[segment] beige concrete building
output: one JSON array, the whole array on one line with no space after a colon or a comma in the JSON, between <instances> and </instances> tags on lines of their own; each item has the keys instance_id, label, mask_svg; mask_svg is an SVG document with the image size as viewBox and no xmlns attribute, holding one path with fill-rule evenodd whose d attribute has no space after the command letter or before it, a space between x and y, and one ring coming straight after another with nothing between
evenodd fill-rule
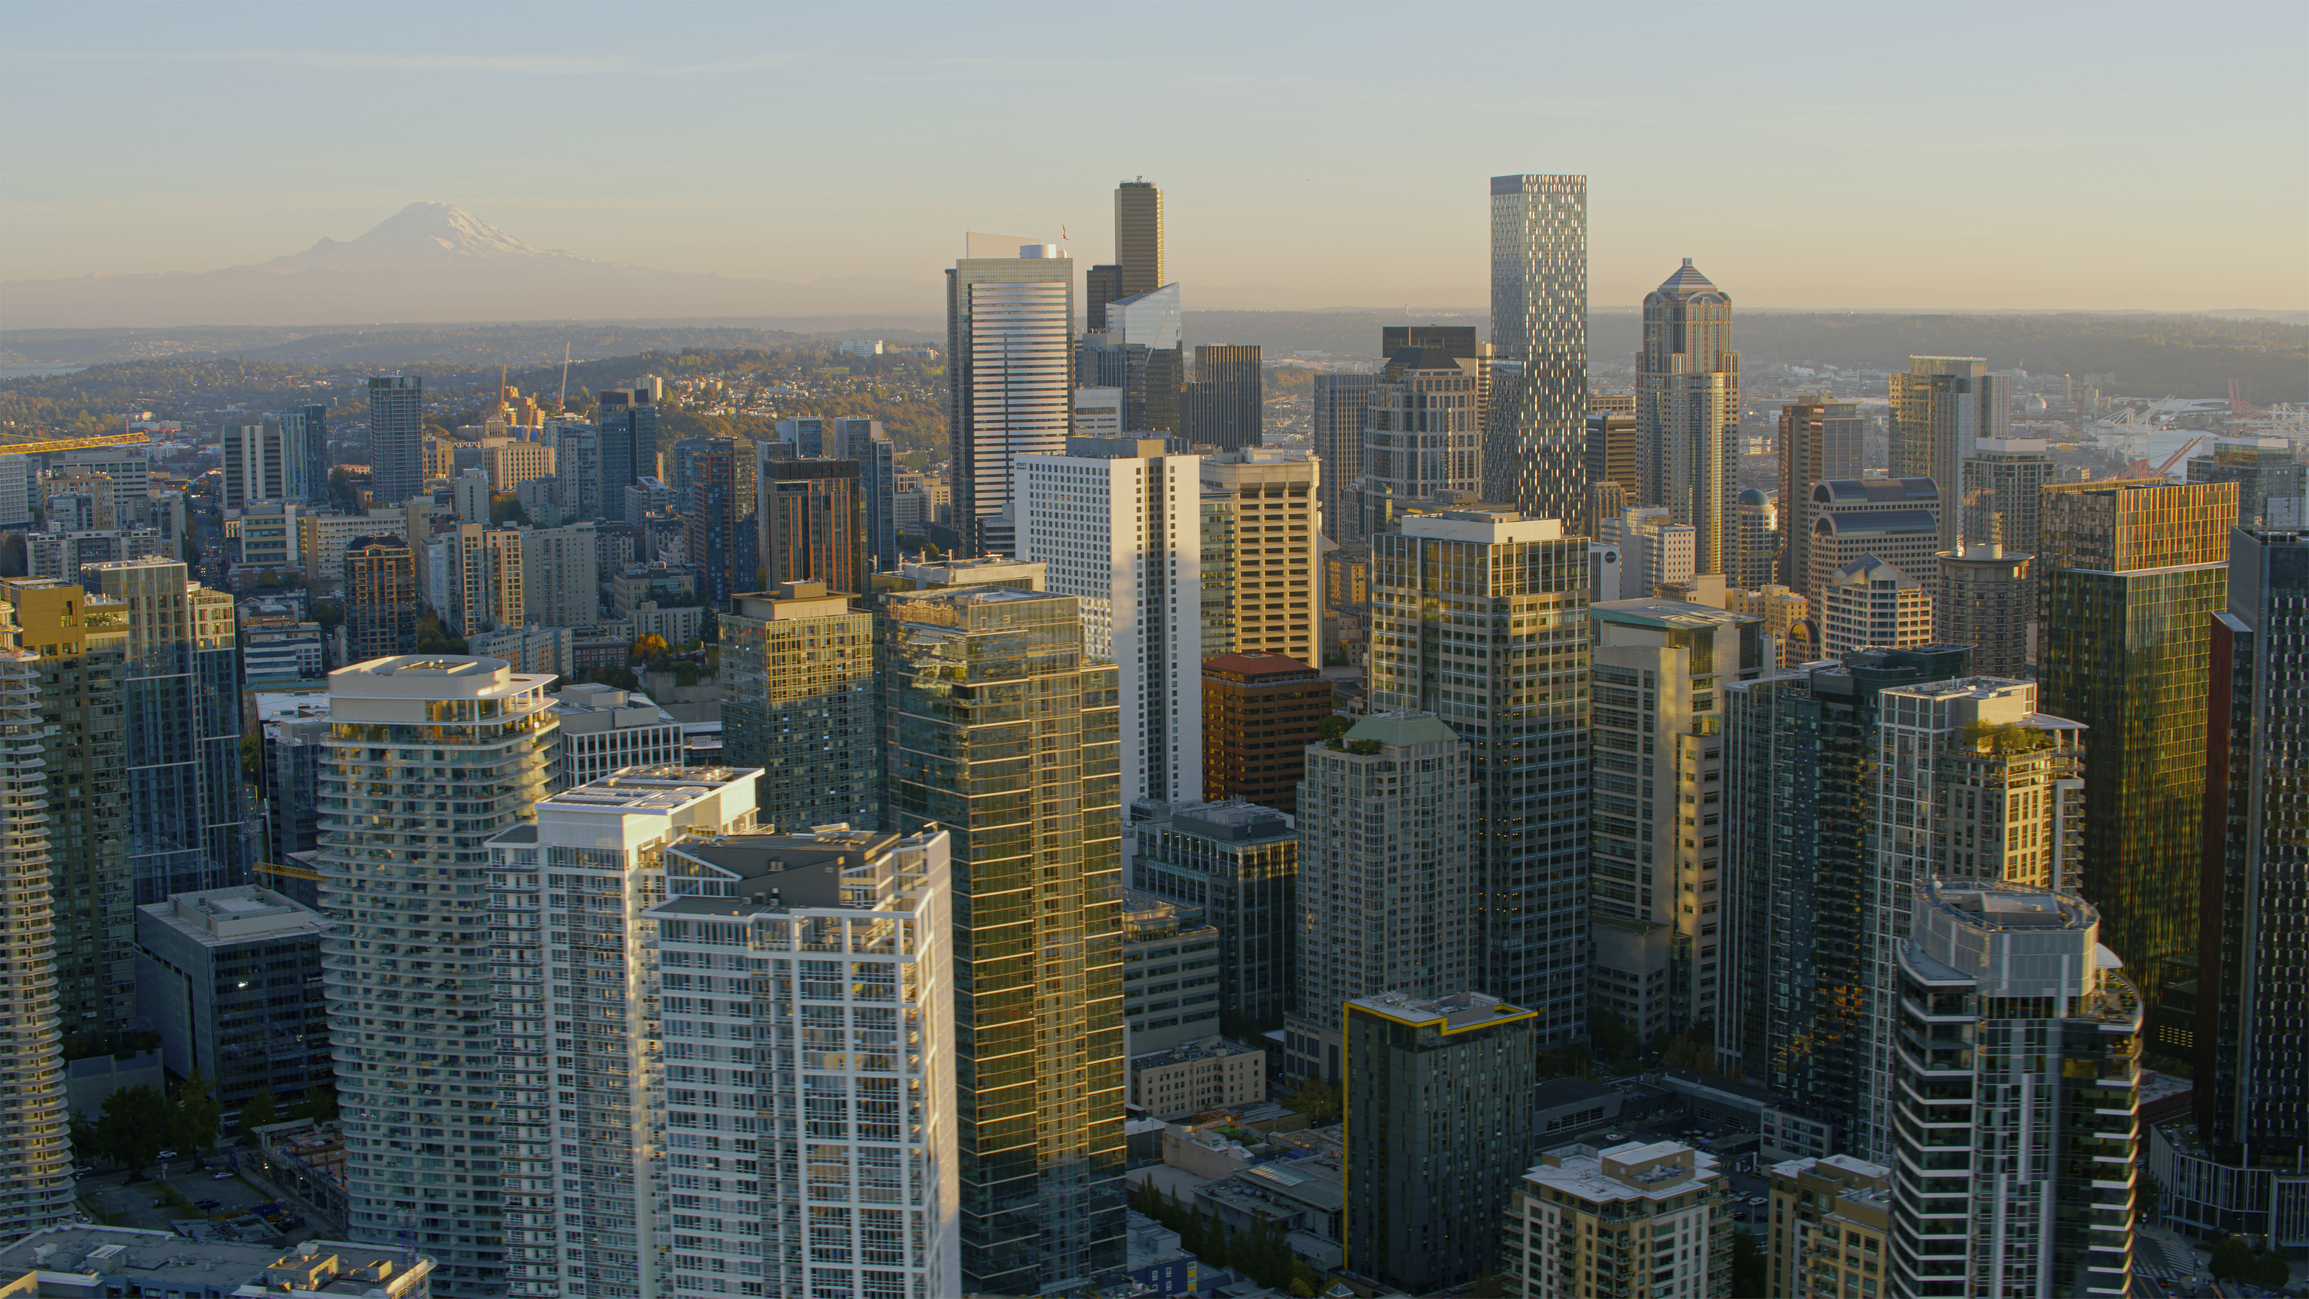
<instances>
[{"instance_id":1,"label":"beige concrete building","mask_svg":"<svg viewBox=\"0 0 2309 1299\"><path fill-rule=\"evenodd\" d=\"M1933 595L1927 586L1904 570L1873 555L1863 555L1833 572L1821 586L1821 656L1836 659L1861 648L1904 648L1933 644Z\"/></svg>"},{"instance_id":2,"label":"beige concrete building","mask_svg":"<svg viewBox=\"0 0 2309 1299\"><path fill-rule=\"evenodd\" d=\"M1311 664L1320 664L1321 569L1318 548L1324 518L1317 498L1321 463L1308 453L1253 447L1204 458L1201 473L1204 490L1229 493L1234 501L1233 622L1232 650L1281 654Z\"/></svg>"},{"instance_id":3,"label":"beige concrete building","mask_svg":"<svg viewBox=\"0 0 2309 1299\"><path fill-rule=\"evenodd\" d=\"M554 474L554 457L552 447L542 442L506 440L493 443L485 447L482 458L492 492L511 492L520 483Z\"/></svg>"},{"instance_id":4,"label":"beige concrete building","mask_svg":"<svg viewBox=\"0 0 2309 1299\"><path fill-rule=\"evenodd\" d=\"M2033 661L2036 596L2032 557L2026 553L2006 554L2001 543L1969 543L1960 551L1942 551L1936 556L1938 584L1934 600L1934 643L1961 644L1973 647L1972 670L1986 675L2017 676Z\"/></svg>"},{"instance_id":5,"label":"beige concrete building","mask_svg":"<svg viewBox=\"0 0 2309 1299\"><path fill-rule=\"evenodd\" d=\"M1844 1155L1786 1161L1771 1168L1769 1235L1766 1240L1767 1294L1798 1299L1840 1299L1865 1293L1883 1294L1888 1283L1890 1191L1891 1168Z\"/></svg>"},{"instance_id":6,"label":"beige concrete building","mask_svg":"<svg viewBox=\"0 0 2309 1299\"><path fill-rule=\"evenodd\" d=\"M1507 1295L1520 1299L1633 1299L1656 1296L1678 1299L1714 1299L1731 1293L1732 1220L1727 1185L1714 1157L1675 1142L1629 1143L1602 1149L1575 1144L1547 1152L1514 1189L1507 1209L1501 1277Z\"/></svg>"},{"instance_id":7,"label":"beige concrete building","mask_svg":"<svg viewBox=\"0 0 2309 1299\"><path fill-rule=\"evenodd\" d=\"M1129 1100L1159 1119L1176 1120L1219 1109L1257 1104L1266 1097L1265 1051L1215 1036L1160 1052L1135 1057L1130 1060Z\"/></svg>"},{"instance_id":8,"label":"beige concrete building","mask_svg":"<svg viewBox=\"0 0 2309 1299\"><path fill-rule=\"evenodd\" d=\"M1591 849L1595 1000L1648 1040L1660 1031L1679 1032L1714 1021L1721 1005L1724 888L1722 839L1725 684L1758 676L1765 669L1760 618L1719 608L1661 599L1631 599L1591 605L1592 834Z\"/></svg>"}]
</instances>

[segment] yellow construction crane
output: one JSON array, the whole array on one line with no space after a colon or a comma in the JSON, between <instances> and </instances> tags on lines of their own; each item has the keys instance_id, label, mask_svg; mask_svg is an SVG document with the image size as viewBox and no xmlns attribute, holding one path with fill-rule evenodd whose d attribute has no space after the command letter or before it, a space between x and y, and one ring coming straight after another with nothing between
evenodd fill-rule
<instances>
[{"instance_id":1,"label":"yellow construction crane","mask_svg":"<svg viewBox=\"0 0 2309 1299\"><path fill-rule=\"evenodd\" d=\"M99 447L144 444L150 440L144 433L114 433L35 442L0 444L0 455L36 455Z\"/></svg>"}]
</instances>

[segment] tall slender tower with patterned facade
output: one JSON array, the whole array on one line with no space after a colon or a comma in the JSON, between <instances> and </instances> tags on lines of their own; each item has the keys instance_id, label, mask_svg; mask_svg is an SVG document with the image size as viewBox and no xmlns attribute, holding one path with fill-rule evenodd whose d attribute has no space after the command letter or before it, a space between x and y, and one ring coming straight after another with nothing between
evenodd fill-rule
<instances>
[{"instance_id":1,"label":"tall slender tower with patterned facade","mask_svg":"<svg viewBox=\"0 0 2309 1299\"><path fill-rule=\"evenodd\" d=\"M1638 359L1637 459L1647 502L1668 507L1674 522L1695 529L1695 573L1713 574L1730 572L1736 549L1728 522L1737 492L1738 425L1740 409L1739 354L1732 349L1732 305L1728 295L1718 289L1685 258L1682 267L1643 300L1643 347Z\"/></svg>"},{"instance_id":2,"label":"tall slender tower with patterned facade","mask_svg":"<svg viewBox=\"0 0 2309 1299\"><path fill-rule=\"evenodd\" d=\"M1580 518L1585 504L1584 444L1586 333L1588 295L1586 177L1575 175L1510 175L1491 178L1492 266L1492 342L1496 359L1485 441L1485 500L1514 505L1529 517L1564 520Z\"/></svg>"}]
</instances>

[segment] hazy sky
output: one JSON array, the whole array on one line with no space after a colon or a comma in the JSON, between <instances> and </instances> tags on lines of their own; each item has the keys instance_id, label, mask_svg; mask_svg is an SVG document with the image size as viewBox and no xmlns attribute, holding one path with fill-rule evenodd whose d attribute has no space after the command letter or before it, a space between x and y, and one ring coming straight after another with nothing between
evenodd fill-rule
<instances>
[{"instance_id":1,"label":"hazy sky","mask_svg":"<svg viewBox=\"0 0 2309 1299\"><path fill-rule=\"evenodd\" d=\"M1279 285L1273 305L1486 305L1486 177L1512 171L1589 175L1593 302L1633 304L1687 255L1743 306L2184 308L2309 307L2309 108L2300 79L2309 5L2257 4L1642 5L930 5L39 4L16 0L0 19L0 279L216 268L355 236L414 199L455 203L533 244L654 267L800 280L857 273L933 281L970 229L1071 236L1084 260L1109 258L1113 183L1141 173L1167 190L1170 275L1194 287Z\"/></svg>"}]
</instances>

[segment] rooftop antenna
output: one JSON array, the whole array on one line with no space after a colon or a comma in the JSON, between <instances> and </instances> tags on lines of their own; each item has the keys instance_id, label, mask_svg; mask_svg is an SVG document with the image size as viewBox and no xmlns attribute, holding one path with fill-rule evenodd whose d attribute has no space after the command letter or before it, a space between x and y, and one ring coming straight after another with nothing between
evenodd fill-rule
<instances>
[{"instance_id":1,"label":"rooftop antenna","mask_svg":"<svg viewBox=\"0 0 2309 1299\"><path fill-rule=\"evenodd\" d=\"M561 377L560 391L558 403L564 413L566 413L566 393L568 370L570 362L570 344L565 341L565 351L564 364Z\"/></svg>"}]
</instances>

